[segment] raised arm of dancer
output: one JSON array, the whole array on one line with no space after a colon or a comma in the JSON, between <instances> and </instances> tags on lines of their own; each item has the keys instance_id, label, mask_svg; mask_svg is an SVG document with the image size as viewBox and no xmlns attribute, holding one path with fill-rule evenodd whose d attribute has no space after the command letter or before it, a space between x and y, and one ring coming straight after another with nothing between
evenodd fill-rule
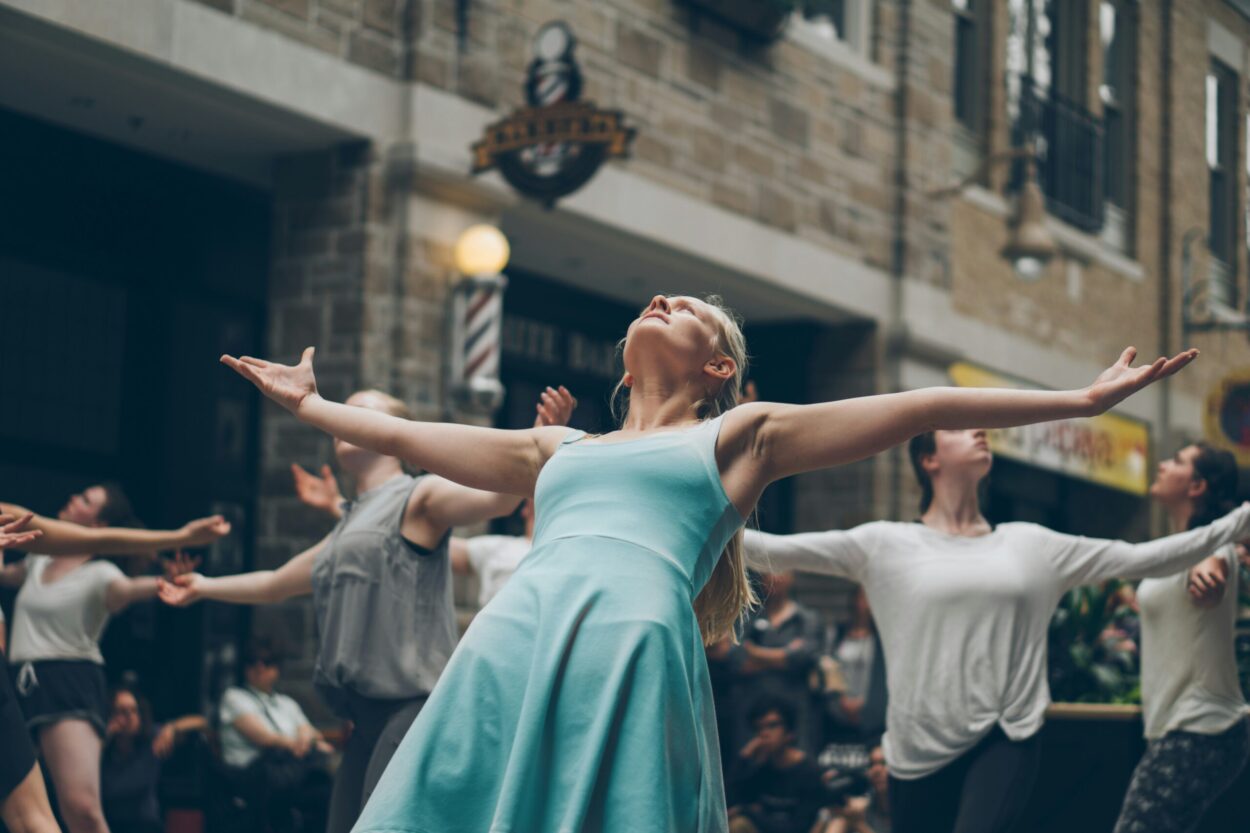
<instances>
[{"instance_id":1,"label":"raised arm of dancer","mask_svg":"<svg viewBox=\"0 0 1250 833\"><path fill-rule=\"evenodd\" d=\"M105 595L105 603L109 612L115 614L136 602L143 601L157 597L160 582L156 576L136 576L134 577L119 577L108 584ZM167 580L173 580L179 576L192 573L199 564L199 560L179 551L174 559L164 562L165 575Z\"/></svg>"},{"instance_id":2,"label":"raised arm of dancer","mask_svg":"<svg viewBox=\"0 0 1250 833\"><path fill-rule=\"evenodd\" d=\"M1068 588L1113 578L1136 579L1169 576L1193 566L1224 546L1250 537L1250 503L1246 503L1211 524L1139 544L1067 535L1047 530L1042 533L1039 543L1048 556L1053 558Z\"/></svg>"},{"instance_id":3,"label":"raised arm of dancer","mask_svg":"<svg viewBox=\"0 0 1250 833\"><path fill-rule=\"evenodd\" d=\"M744 533L744 549L749 568L765 572L784 570L802 571L842 577L862 582L861 574L869 555L873 524L868 524L849 530L834 530L781 535L748 529Z\"/></svg>"},{"instance_id":4,"label":"raised arm of dancer","mask_svg":"<svg viewBox=\"0 0 1250 833\"><path fill-rule=\"evenodd\" d=\"M42 555L79 555L85 553L104 555L149 555L162 551L205 546L229 533L231 525L221 516L212 516L189 522L178 530L151 530L127 528L91 527L41 516L13 504L0 503L0 513L19 517L30 514L29 528L42 532L38 549Z\"/></svg>"},{"instance_id":5,"label":"raised arm of dancer","mask_svg":"<svg viewBox=\"0 0 1250 833\"><path fill-rule=\"evenodd\" d=\"M1231 547L1226 547L1221 552L1206 558L1190 569L1187 580L1187 589L1195 605L1205 608L1216 608L1224 598L1231 569L1236 569L1236 556Z\"/></svg>"},{"instance_id":6,"label":"raised arm of dancer","mask_svg":"<svg viewBox=\"0 0 1250 833\"><path fill-rule=\"evenodd\" d=\"M205 599L231 603L256 605L276 603L295 596L310 594L312 590L311 576L315 558L328 542L328 537L295 556L276 570L267 570L220 577L207 577L195 572L178 576L171 581L158 580L158 594L162 601L173 606L182 607Z\"/></svg>"},{"instance_id":7,"label":"raised arm of dancer","mask_svg":"<svg viewBox=\"0 0 1250 833\"><path fill-rule=\"evenodd\" d=\"M312 366L314 349L309 347L298 365L287 366L248 357L238 359L223 355L222 361L255 384L264 394L296 415L299 419L356 446L399 458L420 468L472 488L523 496L531 495L539 471L567 434L567 428L557 427L508 430L453 424L403 420L377 411L329 402L318 395Z\"/></svg>"},{"instance_id":8,"label":"raised arm of dancer","mask_svg":"<svg viewBox=\"0 0 1250 833\"><path fill-rule=\"evenodd\" d=\"M766 483L783 477L863 459L930 430L1005 427L1101 414L1145 386L1179 371L1196 357L1198 351L1190 350L1169 359L1161 358L1146 366L1131 368L1137 350L1128 347L1117 362L1084 389L1064 391L964 388L932 388L807 405L753 403L736 408L727 414L725 428L733 428L728 446L737 441L746 445L741 456L754 460Z\"/></svg>"},{"instance_id":9,"label":"raised arm of dancer","mask_svg":"<svg viewBox=\"0 0 1250 833\"><path fill-rule=\"evenodd\" d=\"M0 514L0 555L6 548L18 548L41 537L43 533L39 529L30 529L30 524L34 517L33 513L28 512L20 516L16 516L8 514Z\"/></svg>"},{"instance_id":10,"label":"raised arm of dancer","mask_svg":"<svg viewBox=\"0 0 1250 833\"><path fill-rule=\"evenodd\" d=\"M303 503L336 519L341 518L343 497L339 488L337 479L329 465L321 465L320 476L315 476L296 463L292 463L291 468L297 495Z\"/></svg>"}]
</instances>

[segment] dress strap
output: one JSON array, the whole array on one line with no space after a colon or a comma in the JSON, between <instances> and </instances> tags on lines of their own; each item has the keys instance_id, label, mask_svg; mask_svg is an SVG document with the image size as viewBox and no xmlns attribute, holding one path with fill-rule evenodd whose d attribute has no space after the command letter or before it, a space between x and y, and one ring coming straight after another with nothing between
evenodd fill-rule
<instances>
[{"instance_id":1,"label":"dress strap","mask_svg":"<svg viewBox=\"0 0 1250 833\"><path fill-rule=\"evenodd\" d=\"M562 446L574 443L582 439L586 436L586 432L578 429L570 429L561 442Z\"/></svg>"}]
</instances>

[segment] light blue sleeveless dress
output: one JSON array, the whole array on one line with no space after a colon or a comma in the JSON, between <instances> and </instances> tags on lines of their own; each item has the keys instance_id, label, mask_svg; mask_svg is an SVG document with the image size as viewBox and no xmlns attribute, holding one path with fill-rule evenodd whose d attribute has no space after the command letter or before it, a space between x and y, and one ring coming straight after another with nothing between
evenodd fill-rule
<instances>
[{"instance_id":1,"label":"light blue sleeveless dress","mask_svg":"<svg viewBox=\"0 0 1250 833\"><path fill-rule=\"evenodd\" d=\"M396 753L356 825L355 833L720 833L728 828L708 668L692 603L742 519L724 492L714 454L720 418L689 429L607 444L586 440L582 432L572 431L541 471L534 493L537 518L533 549L503 590L479 613L462 639L423 710Z\"/></svg>"}]
</instances>

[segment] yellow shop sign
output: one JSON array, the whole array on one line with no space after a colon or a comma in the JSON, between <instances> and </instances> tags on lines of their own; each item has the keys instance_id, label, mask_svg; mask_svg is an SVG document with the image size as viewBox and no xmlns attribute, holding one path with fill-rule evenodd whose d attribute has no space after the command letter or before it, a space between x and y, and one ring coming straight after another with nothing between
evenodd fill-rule
<instances>
[{"instance_id":1,"label":"yellow shop sign","mask_svg":"<svg viewBox=\"0 0 1250 833\"><path fill-rule=\"evenodd\" d=\"M1146 495L1148 487L1148 460L1150 433L1148 423L1115 414L1104 414L1093 418L1056 421L989 432L991 449L995 454L1137 495ZM955 385L965 387L1027 388L1034 386L961 361L949 367L949 375Z\"/></svg>"}]
</instances>

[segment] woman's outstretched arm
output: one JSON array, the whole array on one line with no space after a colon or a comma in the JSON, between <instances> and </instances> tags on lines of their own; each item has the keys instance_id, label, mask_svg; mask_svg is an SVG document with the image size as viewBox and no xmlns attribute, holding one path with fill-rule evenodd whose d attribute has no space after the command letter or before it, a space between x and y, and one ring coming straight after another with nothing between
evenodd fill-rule
<instances>
[{"instance_id":1,"label":"woman's outstretched arm","mask_svg":"<svg viewBox=\"0 0 1250 833\"><path fill-rule=\"evenodd\" d=\"M294 557L276 570L266 570L219 577L207 577L195 572L187 573L168 579L158 579L158 595L162 602L175 607L183 607L202 600L212 600L230 603L256 605L277 603L295 596L311 594L312 590L312 570L317 555L325 547L328 537Z\"/></svg>"},{"instance_id":2,"label":"woman's outstretched arm","mask_svg":"<svg viewBox=\"0 0 1250 833\"><path fill-rule=\"evenodd\" d=\"M18 517L31 515L25 529L40 531L38 551L46 555L77 555L87 553L99 555L151 555L162 551L201 547L207 545L229 533L230 525L222 516L212 516L192 521L177 530L152 530L128 528L90 527L41 516L15 505L0 502L0 514Z\"/></svg>"},{"instance_id":3,"label":"woman's outstretched arm","mask_svg":"<svg viewBox=\"0 0 1250 833\"><path fill-rule=\"evenodd\" d=\"M542 466L569 431L565 428L554 427L508 430L454 424L412 421L394 417L377 411L327 401L318 395L312 363L315 348L306 349L298 366L287 366L248 357L223 356L221 361L254 383L264 394L296 415L299 419L349 443L398 458L457 483L477 489L529 497Z\"/></svg>"},{"instance_id":4,"label":"woman's outstretched arm","mask_svg":"<svg viewBox=\"0 0 1250 833\"><path fill-rule=\"evenodd\" d=\"M1054 559L1066 588L1099 582L1112 578L1130 579L1153 578L1169 576L1192 567L1227 545L1246 540L1250 535L1250 503L1244 503L1224 516L1207 525L1138 544L1068 535L1047 530L1038 547Z\"/></svg>"},{"instance_id":5,"label":"woman's outstretched arm","mask_svg":"<svg viewBox=\"0 0 1250 833\"><path fill-rule=\"evenodd\" d=\"M1182 369L1198 355L1193 349L1169 359L1160 358L1148 366L1130 367L1137 350L1128 347L1117 362L1086 388L1068 391L967 388L932 388L807 405L753 403L729 413L737 432L744 430L751 439L749 453L755 458L767 482L796 474L860 460L899 444L920 433L931 430L1006 427L1100 414L1139 390Z\"/></svg>"}]
</instances>

